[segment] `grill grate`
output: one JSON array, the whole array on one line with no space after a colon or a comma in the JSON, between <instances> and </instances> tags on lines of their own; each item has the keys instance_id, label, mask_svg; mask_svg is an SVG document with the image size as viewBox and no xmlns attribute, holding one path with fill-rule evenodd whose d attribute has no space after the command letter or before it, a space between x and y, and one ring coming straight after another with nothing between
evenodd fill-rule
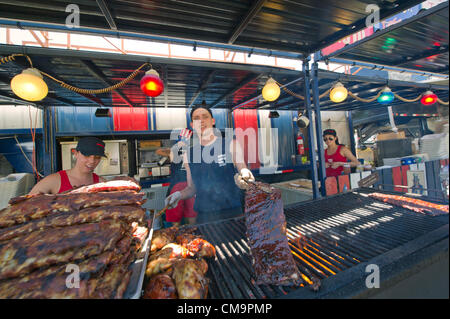
<instances>
[{"instance_id":1,"label":"grill grate","mask_svg":"<svg viewBox=\"0 0 450 319\"><path fill-rule=\"evenodd\" d=\"M304 280L311 284L315 278L324 279L382 254L440 227L448 222L448 217L438 218L423 215L367 197L367 191L355 191L315 201L302 203L285 209L287 224L287 235L292 253ZM224 221L198 225L198 231L207 240L216 246L216 259L209 262L208 276L211 280L209 292L210 299L231 298L259 299L280 297L298 289L309 289L305 286L297 287L266 285L256 285L252 269L250 249L247 244L245 234L245 223L243 217Z\"/></svg>"}]
</instances>

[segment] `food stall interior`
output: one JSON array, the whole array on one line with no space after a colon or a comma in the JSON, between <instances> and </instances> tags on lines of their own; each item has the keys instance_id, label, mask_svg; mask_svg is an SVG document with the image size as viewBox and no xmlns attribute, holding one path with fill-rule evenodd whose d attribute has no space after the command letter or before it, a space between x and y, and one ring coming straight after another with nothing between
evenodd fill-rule
<instances>
[{"instance_id":1,"label":"food stall interior","mask_svg":"<svg viewBox=\"0 0 450 319\"><path fill-rule=\"evenodd\" d=\"M250 250L245 237L246 226L241 218L199 225L197 231L217 248L217 257L209 263L208 276L211 280L208 298L329 298L368 297L388 289L431 263L448 263L448 214L443 216L430 216L371 198L376 189L357 188L339 195L324 197L326 191L322 143L318 143L318 160L315 155L314 140L321 141L321 111L336 111L385 110L385 105L353 99L338 103L320 97L339 80L361 99L370 98L386 85L406 99L412 99L430 88L443 100L448 101L448 85L361 76L355 72L348 74L319 69L318 62L330 63L337 58L356 60L347 63L371 68L405 67L408 72L448 79L448 0L418 13L373 34L364 39L331 52L322 50L336 41L366 29L367 1L322 1L319 6L312 6L304 1L292 2L282 1L285 6L280 7L273 1L257 1L252 4L239 1L224 4L219 1L194 1L168 3L177 14L160 8L151 12L159 18L150 22L142 17L149 14L149 7L144 6L143 12L117 19L118 25L113 31L114 20L97 18L103 13L97 6L86 13L86 34L145 40L169 41L194 47L220 48L244 53L248 58L257 53L272 58L286 58L302 60L302 71L256 64L231 63L151 56L151 63L165 83L165 92L157 98L149 98L140 91L138 77L111 94L87 95L68 90L55 82L48 82L50 94L42 102L30 104L44 111L43 141L41 147L44 175L54 172L60 167L70 167L74 137L95 135L110 141L118 152L127 156L110 157L103 168L108 174L138 176L145 180L169 175L168 163L155 153L156 149L170 146L169 129L158 130L153 109L189 108L203 101L212 109L225 109L230 113L239 105L254 109L303 111L316 124L308 127L309 163L300 169L309 171L314 200L284 207L287 235L291 251L303 282L301 287L255 284ZM112 79L124 79L143 63L148 63L148 56L31 46L8 43L0 47L2 56L25 52L30 56L36 68L79 87L102 88ZM65 14L63 6L48 5L46 10L54 10L51 17L35 4L30 7L28 2L4 1L0 5L0 25L12 28L41 28L46 31L67 31L62 23L53 23ZM29 66L24 58L15 58L0 67L0 103L25 103L17 100L9 87L10 74L17 74ZM260 91L270 76L282 83L296 83L289 88L307 97L302 101L284 89L276 102L270 103L260 98ZM382 3L380 19L390 18L423 2L407 0ZM376 264L382 271L382 290L371 290L365 284L366 266ZM138 129L133 129L133 116L128 123L118 123L114 115L120 113L120 108L132 109L131 113L146 112ZM90 121L77 120L77 116L97 108L110 108L112 116ZM380 48L387 38L400 32L402 41L397 41L399 55L390 55ZM275 14L280 22L271 36L267 36L267 17ZM115 1L110 5L116 13L128 10L125 1ZM58 108L71 108L74 117L63 117ZM347 16L345 23L338 14L332 18L324 7ZM218 8L225 12L220 19L209 10ZM425 29L421 34L411 34L410 27ZM439 274L431 274L430 283L440 282ZM403 101L396 99L391 106L403 105ZM135 21L145 21L145 27L139 26ZM197 23L199 14L203 16L202 23ZM145 34L150 28L156 35ZM386 195L394 192L376 191ZM180 20L179 11L186 13ZM434 202L432 198L422 197L427 201ZM375 46L378 54L373 60ZM81 5L86 1L72 1ZM300 10L302 14L292 15Z\"/></svg>"}]
</instances>

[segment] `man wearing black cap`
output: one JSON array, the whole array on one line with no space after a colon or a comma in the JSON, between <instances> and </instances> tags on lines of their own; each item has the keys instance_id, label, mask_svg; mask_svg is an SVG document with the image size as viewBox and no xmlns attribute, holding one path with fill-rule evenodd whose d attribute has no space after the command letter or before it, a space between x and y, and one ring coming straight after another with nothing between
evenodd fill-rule
<instances>
[{"instance_id":1,"label":"man wearing black cap","mask_svg":"<svg viewBox=\"0 0 450 319\"><path fill-rule=\"evenodd\" d=\"M194 209L197 213L196 223L201 223L241 216L243 212L244 190L247 186L247 182L254 182L255 178L245 163L242 148L236 140L227 141L215 127L215 121L211 109L201 106L191 109L191 125L195 133L193 147L188 150L186 167L191 173L186 175L187 179L187 187L182 190L174 192L166 198L165 202L169 210L177 207L180 200L185 200L196 195Z\"/></svg>"},{"instance_id":2,"label":"man wearing black cap","mask_svg":"<svg viewBox=\"0 0 450 319\"><path fill-rule=\"evenodd\" d=\"M55 194L64 192L80 186L92 184L105 181L105 180L94 173L93 172L100 162L101 157L106 157L104 150L105 150L105 143L100 139L93 137L84 137L79 140L74 154L76 161L75 166L68 170L63 170L46 177L36 184L30 192L30 195L42 193L43 194Z\"/></svg>"}]
</instances>

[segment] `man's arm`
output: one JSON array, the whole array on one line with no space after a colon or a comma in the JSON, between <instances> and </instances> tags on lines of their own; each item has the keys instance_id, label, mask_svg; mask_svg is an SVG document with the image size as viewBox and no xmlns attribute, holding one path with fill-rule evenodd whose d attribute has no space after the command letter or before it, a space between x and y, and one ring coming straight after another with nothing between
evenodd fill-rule
<instances>
[{"instance_id":1,"label":"man's arm","mask_svg":"<svg viewBox=\"0 0 450 319\"><path fill-rule=\"evenodd\" d=\"M32 189L29 193L29 195L42 194L57 194L61 183L60 178L58 173L54 173L46 177L37 183Z\"/></svg>"},{"instance_id":2,"label":"man's arm","mask_svg":"<svg viewBox=\"0 0 450 319\"><path fill-rule=\"evenodd\" d=\"M233 139L231 143L230 151L231 149L233 163L238 171L239 172L244 168L248 168L245 162L244 153L242 148L239 142L235 139Z\"/></svg>"},{"instance_id":3,"label":"man's arm","mask_svg":"<svg viewBox=\"0 0 450 319\"><path fill-rule=\"evenodd\" d=\"M183 159L184 163L183 164L186 170L187 187L181 191L181 199L184 200L192 197L195 195L196 191L195 185L192 178L191 172L186 153L183 154Z\"/></svg>"}]
</instances>

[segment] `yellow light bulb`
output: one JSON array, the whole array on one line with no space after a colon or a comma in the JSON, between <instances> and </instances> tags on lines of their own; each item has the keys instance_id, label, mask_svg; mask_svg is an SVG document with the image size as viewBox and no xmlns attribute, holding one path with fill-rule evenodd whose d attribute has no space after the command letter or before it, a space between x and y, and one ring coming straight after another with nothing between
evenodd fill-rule
<instances>
[{"instance_id":1,"label":"yellow light bulb","mask_svg":"<svg viewBox=\"0 0 450 319\"><path fill-rule=\"evenodd\" d=\"M347 99L348 94L348 90L341 84L343 83L337 82L333 88L330 93L330 100L336 103L338 103L342 102Z\"/></svg>"},{"instance_id":2,"label":"yellow light bulb","mask_svg":"<svg viewBox=\"0 0 450 319\"><path fill-rule=\"evenodd\" d=\"M269 78L263 88L262 93L263 98L267 101L273 101L277 99L280 95L280 88L276 82L273 78Z\"/></svg>"},{"instance_id":3,"label":"yellow light bulb","mask_svg":"<svg viewBox=\"0 0 450 319\"><path fill-rule=\"evenodd\" d=\"M48 92L48 87L39 71L37 69L29 68L21 73L15 76L11 81L11 88L14 93L19 97L25 100L30 101L39 101L43 99L47 96Z\"/></svg>"}]
</instances>

